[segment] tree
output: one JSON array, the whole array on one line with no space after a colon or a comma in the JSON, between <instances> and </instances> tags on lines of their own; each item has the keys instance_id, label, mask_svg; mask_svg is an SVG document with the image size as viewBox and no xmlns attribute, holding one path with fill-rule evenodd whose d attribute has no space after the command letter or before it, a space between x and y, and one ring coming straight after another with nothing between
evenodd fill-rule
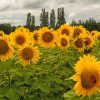
<instances>
[{"instance_id":1,"label":"tree","mask_svg":"<svg viewBox=\"0 0 100 100\"><path fill-rule=\"evenodd\" d=\"M65 17L64 8L62 7L63 8L58 8L57 11L57 20L56 27L60 27L59 26L66 23Z\"/></svg>"},{"instance_id":2,"label":"tree","mask_svg":"<svg viewBox=\"0 0 100 100\"><path fill-rule=\"evenodd\" d=\"M2 23L4 24L0 24L0 31L4 31L5 34L10 34L12 32L12 28L11 24L7 23Z\"/></svg>"},{"instance_id":3,"label":"tree","mask_svg":"<svg viewBox=\"0 0 100 100\"><path fill-rule=\"evenodd\" d=\"M48 26L49 25L49 21L48 12L44 11L46 10L44 9L43 8L40 16L40 25L41 27Z\"/></svg>"},{"instance_id":4,"label":"tree","mask_svg":"<svg viewBox=\"0 0 100 100\"><path fill-rule=\"evenodd\" d=\"M61 11L61 25L66 23L65 16L64 8L62 6Z\"/></svg>"},{"instance_id":5,"label":"tree","mask_svg":"<svg viewBox=\"0 0 100 100\"><path fill-rule=\"evenodd\" d=\"M80 19L77 23L74 19L71 23L72 27L73 25L76 26L74 25L78 26L81 25L85 27L87 30L91 31L95 30L100 31L100 22L95 22L97 21L93 19L95 18L90 18L85 21L81 21Z\"/></svg>"},{"instance_id":6,"label":"tree","mask_svg":"<svg viewBox=\"0 0 100 100\"><path fill-rule=\"evenodd\" d=\"M31 25L31 13L28 13L27 16L26 26L30 27Z\"/></svg>"},{"instance_id":7,"label":"tree","mask_svg":"<svg viewBox=\"0 0 100 100\"><path fill-rule=\"evenodd\" d=\"M55 28L55 22L56 20L55 13L54 9L52 9L50 15L50 26L51 28Z\"/></svg>"},{"instance_id":8,"label":"tree","mask_svg":"<svg viewBox=\"0 0 100 100\"><path fill-rule=\"evenodd\" d=\"M47 12L45 12L45 25L43 26L49 26L49 13Z\"/></svg>"},{"instance_id":9,"label":"tree","mask_svg":"<svg viewBox=\"0 0 100 100\"><path fill-rule=\"evenodd\" d=\"M31 26L34 27L35 27L35 17L36 16L32 15L31 20Z\"/></svg>"}]
</instances>

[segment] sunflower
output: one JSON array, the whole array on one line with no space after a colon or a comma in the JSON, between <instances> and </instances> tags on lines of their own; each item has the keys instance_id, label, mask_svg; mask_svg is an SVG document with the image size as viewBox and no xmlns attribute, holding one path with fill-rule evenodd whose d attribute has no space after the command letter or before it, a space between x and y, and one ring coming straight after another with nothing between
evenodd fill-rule
<instances>
[{"instance_id":1,"label":"sunflower","mask_svg":"<svg viewBox=\"0 0 100 100\"><path fill-rule=\"evenodd\" d=\"M2 31L0 31L0 37L3 36L4 36L4 32Z\"/></svg>"},{"instance_id":2,"label":"sunflower","mask_svg":"<svg viewBox=\"0 0 100 100\"><path fill-rule=\"evenodd\" d=\"M91 35L95 41L97 38L98 31L94 31L96 30L92 31L91 30Z\"/></svg>"},{"instance_id":3,"label":"sunflower","mask_svg":"<svg viewBox=\"0 0 100 100\"><path fill-rule=\"evenodd\" d=\"M84 38L82 37L77 38L74 42L74 48L80 52L84 51Z\"/></svg>"},{"instance_id":4,"label":"sunflower","mask_svg":"<svg viewBox=\"0 0 100 100\"><path fill-rule=\"evenodd\" d=\"M70 41L68 37L66 35L62 35L60 36L59 37L57 43L58 47L62 49L67 49L69 46L69 41Z\"/></svg>"},{"instance_id":5,"label":"sunflower","mask_svg":"<svg viewBox=\"0 0 100 100\"><path fill-rule=\"evenodd\" d=\"M10 40L6 38L8 37L4 36L2 37L0 37L0 60L3 61L9 60L13 55L14 51L13 47L10 45L8 40Z\"/></svg>"},{"instance_id":6,"label":"sunflower","mask_svg":"<svg viewBox=\"0 0 100 100\"><path fill-rule=\"evenodd\" d=\"M94 43L94 40L92 36L87 34L85 38L84 37L84 41L85 49L87 49L92 48Z\"/></svg>"},{"instance_id":7,"label":"sunflower","mask_svg":"<svg viewBox=\"0 0 100 100\"><path fill-rule=\"evenodd\" d=\"M77 73L70 78L70 79L74 79L72 80L76 81L76 83L74 87L75 92L76 90L76 95L89 96L96 92L100 92L100 61L97 61L95 57L94 56L86 55L88 56L84 55L82 59L82 57L80 57L78 62L76 63L74 69L75 67L75 72Z\"/></svg>"},{"instance_id":8,"label":"sunflower","mask_svg":"<svg viewBox=\"0 0 100 100\"><path fill-rule=\"evenodd\" d=\"M97 39L100 40L100 32L98 32L97 35Z\"/></svg>"},{"instance_id":9,"label":"sunflower","mask_svg":"<svg viewBox=\"0 0 100 100\"><path fill-rule=\"evenodd\" d=\"M83 26L77 26L73 27L73 38L75 38L79 37L82 33L85 34L86 34L86 30L87 29L83 28Z\"/></svg>"},{"instance_id":10,"label":"sunflower","mask_svg":"<svg viewBox=\"0 0 100 100\"><path fill-rule=\"evenodd\" d=\"M31 43L31 39L32 40L29 32L24 30L22 31L17 29L17 31L16 29L14 33L13 31L10 35L10 40L12 45L18 47L29 45Z\"/></svg>"},{"instance_id":11,"label":"sunflower","mask_svg":"<svg viewBox=\"0 0 100 100\"><path fill-rule=\"evenodd\" d=\"M38 29L38 31L36 30L31 33L33 41L33 42L38 43L39 31Z\"/></svg>"},{"instance_id":12,"label":"sunflower","mask_svg":"<svg viewBox=\"0 0 100 100\"><path fill-rule=\"evenodd\" d=\"M59 28L61 29L58 29L59 34L64 35L64 34L69 37L71 38L72 36L72 31L73 33L71 26L70 26L66 24L63 25Z\"/></svg>"},{"instance_id":13,"label":"sunflower","mask_svg":"<svg viewBox=\"0 0 100 100\"><path fill-rule=\"evenodd\" d=\"M56 31L55 31L52 29L48 29L47 27L43 27L40 31L38 41L39 39L39 44L43 47L48 47L46 48L55 47L55 44L57 40L57 35Z\"/></svg>"},{"instance_id":14,"label":"sunflower","mask_svg":"<svg viewBox=\"0 0 100 100\"><path fill-rule=\"evenodd\" d=\"M39 51L37 47L27 46L19 48L19 50L17 52L17 56L19 60L20 63L24 66L30 65L30 63L32 63L37 64L39 59Z\"/></svg>"},{"instance_id":15,"label":"sunflower","mask_svg":"<svg viewBox=\"0 0 100 100\"><path fill-rule=\"evenodd\" d=\"M22 26L18 27L17 27L15 31L16 32L20 31L21 32L29 32L29 29L25 28Z\"/></svg>"}]
</instances>

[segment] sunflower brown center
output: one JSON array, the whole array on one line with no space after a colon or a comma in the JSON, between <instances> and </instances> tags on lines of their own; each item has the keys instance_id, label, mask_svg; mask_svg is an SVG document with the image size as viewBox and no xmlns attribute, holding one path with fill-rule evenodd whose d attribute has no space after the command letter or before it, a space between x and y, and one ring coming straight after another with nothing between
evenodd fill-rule
<instances>
[{"instance_id":1,"label":"sunflower brown center","mask_svg":"<svg viewBox=\"0 0 100 100\"><path fill-rule=\"evenodd\" d=\"M37 42L38 41L38 37L37 33L35 35L34 33L34 38Z\"/></svg>"},{"instance_id":2,"label":"sunflower brown center","mask_svg":"<svg viewBox=\"0 0 100 100\"><path fill-rule=\"evenodd\" d=\"M16 38L16 42L20 45L22 45L25 41L25 37L21 35L18 35Z\"/></svg>"},{"instance_id":3,"label":"sunflower brown center","mask_svg":"<svg viewBox=\"0 0 100 100\"><path fill-rule=\"evenodd\" d=\"M22 56L25 60L29 60L33 58L33 50L30 48L27 47L23 49L22 52Z\"/></svg>"},{"instance_id":4,"label":"sunflower brown center","mask_svg":"<svg viewBox=\"0 0 100 100\"><path fill-rule=\"evenodd\" d=\"M66 46L67 44L67 40L63 38L61 40L61 44L62 46Z\"/></svg>"},{"instance_id":5,"label":"sunflower brown center","mask_svg":"<svg viewBox=\"0 0 100 100\"><path fill-rule=\"evenodd\" d=\"M100 40L100 35L98 35L98 40Z\"/></svg>"},{"instance_id":6,"label":"sunflower brown center","mask_svg":"<svg viewBox=\"0 0 100 100\"><path fill-rule=\"evenodd\" d=\"M3 36L2 32L1 34L0 32L0 36Z\"/></svg>"},{"instance_id":7,"label":"sunflower brown center","mask_svg":"<svg viewBox=\"0 0 100 100\"><path fill-rule=\"evenodd\" d=\"M92 36L96 35L94 34L96 33L92 32Z\"/></svg>"},{"instance_id":8,"label":"sunflower brown center","mask_svg":"<svg viewBox=\"0 0 100 100\"><path fill-rule=\"evenodd\" d=\"M85 38L84 44L86 45L84 46L89 46L87 45L91 44L91 39L89 38Z\"/></svg>"},{"instance_id":9,"label":"sunflower brown center","mask_svg":"<svg viewBox=\"0 0 100 100\"><path fill-rule=\"evenodd\" d=\"M87 89L93 88L96 84L98 80L98 75L97 71L90 72L86 71L83 71L82 75L81 76L81 82L83 87Z\"/></svg>"},{"instance_id":10,"label":"sunflower brown center","mask_svg":"<svg viewBox=\"0 0 100 100\"><path fill-rule=\"evenodd\" d=\"M0 40L0 54L6 54L8 52L9 48L9 47L6 41L2 40Z\"/></svg>"},{"instance_id":11,"label":"sunflower brown center","mask_svg":"<svg viewBox=\"0 0 100 100\"><path fill-rule=\"evenodd\" d=\"M63 34L61 35L66 34L66 36L69 36L69 31L67 29L63 29L61 33Z\"/></svg>"},{"instance_id":12,"label":"sunflower brown center","mask_svg":"<svg viewBox=\"0 0 100 100\"><path fill-rule=\"evenodd\" d=\"M83 47L83 39L79 38L75 41L75 43L76 47L81 48Z\"/></svg>"},{"instance_id":13,"label":"sunflower brown center","mask_svg":"<svg viewBox=\"0 0 100 100\"><path fill-rule=\"evenodd\" d=\"M48 32L45 32L42 37L43 41L46 42L47 42L47 43L52 41L53 37L52 33Z\"/></svg>"},{"instance_id":14,"label":"sunflower brown center","mask_svg":"<svg viewBox=\"0 0 100 100\"><path fill-rule=\"evenodd\" d=\"M81 30L76 28L74 31L73 37L75 37L79 36L82 31Z\"/></svg>"}]
</instances>

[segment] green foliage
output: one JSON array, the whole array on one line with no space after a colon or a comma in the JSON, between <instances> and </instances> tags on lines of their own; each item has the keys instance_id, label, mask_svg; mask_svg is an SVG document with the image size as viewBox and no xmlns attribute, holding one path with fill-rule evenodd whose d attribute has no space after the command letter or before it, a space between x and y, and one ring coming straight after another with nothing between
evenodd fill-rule
<instances>
[{"instance_id":1,"label":"green foliage","mask_svg":"<svg viewBox=\"0 0 100 100\"><path fill-rule=\"evenodd\" d=\"M68 78L74 74L73 68L75 63L76 63L80 56L83 56L84 53L78 53L77 51L70 47L68 50L62 50L58 48L45 48L39 47L40 53L40 59L38 63L38 64L35 65L31 64L32 65L25 67L27 68L22 67L18 62L16 57L13 57L10 61L4 62L0 62L0 100L65 100L99 100L100 98L100 94L95 94L90 97L91 98L86 97L82 97L76 96L74 90L73 92L74 82ZM90 54L94 54L100 61L100 53L96 50L98 49L99 51L100 48L99 46L100 42L96 41L98 42L94 45L97 49L94 48L93 49L90 53ZM64 93L64 97L63 95Z\"/></svg>"},{"instance_id":2,"label":"green foliage","mask_svg":"<svg viewBox=\"0 0 100 100\"><path fill-rule=\"evenodd\" d=\"M0 31L4 31L4 33L8 34L13 31L14 31L16 27L12 26L10 25L12 24L6 23L2 24L0 24Z\"/></svg>"},{"instance_id":3,"label":"green foliage","mask_svg":"<svg viewBox=\"0 0 100 100\"><path fill-rule=\"evenodd\" d=\"M5 62L0 62L0 100L38 100L64 100L63 95L64 92L69 90L73 88L73 82L69 80L65 80L68 78L72 75L73 71L68 59L68 58L70 55L70 53L68 57L66 57L67 53L67 51L64 52L57 48L53 49L49 49L39 48L41 53L41 59L40 59L38 64L36 65L31 65L26 68L24 68L19 64L17 62L16 56L9 61Z\"/></svg>"},{"instance_id":4,"label":"green foliage","mask_svg":"<svg viewBox=\"0 0 100 100\"><path fill-rule=\"evenodd\" d=\"M95 20L93 19L95 18L90 18L85 21L81 21L80 19L77 23L74 19L71 24L72 26L75 25L73 26L78 25L79 26L80 25L84 26L87 30L91 31L95 30L100 31L100 22L98 22Z\"/></svg>"},{"instance_id":5,"label":"green foliage","mask_svg":"<svg viewBox=\"0 0 100 100\"><path fill-rule=\"evenodd\" d=\"M71 90L69 91L65 93L64 92L64 96L65 100L99 100L100 98L100 94L99 93L93 94L93 95L89 97L85 96L86 97L80 96L75 95L75 91L73 90Z\"/></svg>"}]
</instances>

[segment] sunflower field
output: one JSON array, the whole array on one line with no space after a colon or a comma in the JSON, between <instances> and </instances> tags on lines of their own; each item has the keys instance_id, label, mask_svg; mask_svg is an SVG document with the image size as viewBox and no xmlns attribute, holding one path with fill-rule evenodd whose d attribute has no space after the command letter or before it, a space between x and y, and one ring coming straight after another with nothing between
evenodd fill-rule
<instances>
[{"instance_id":1,"label":"sunflower field","mask_svg":"<svg viewBox=\"0 0 100 100\"><path fill-rule=\"evenodd\" d=\"M67 24L63 24L59 29L55 30L51 28L51 29L47 27L43 27L37 30L35 30L31 32L27 29L21 26L21 27L16 28L16 30L8 35L7 35L2 31L0 31L0 100L100 100L100 32L99 32L95 30L90 32L83 27L81 26L71 26Z\"/></svg>"}]
</instances>

